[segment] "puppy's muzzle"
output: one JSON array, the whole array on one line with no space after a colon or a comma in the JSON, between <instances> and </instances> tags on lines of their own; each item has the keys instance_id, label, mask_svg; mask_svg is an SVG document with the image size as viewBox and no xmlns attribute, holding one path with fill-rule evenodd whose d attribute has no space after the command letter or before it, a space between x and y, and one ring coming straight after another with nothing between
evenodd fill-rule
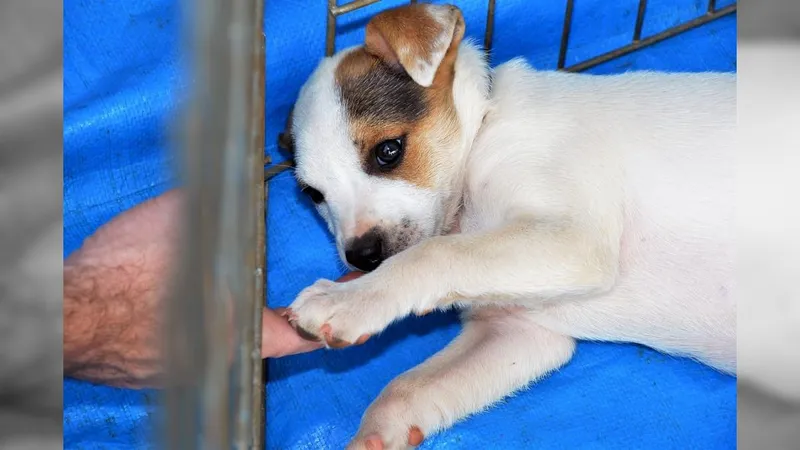
<instances>
[{"instance_id":1,"label":"puppy's muzzle","mask_svg":"<svg viewBox=\"0 0 800 450\"><path fill-rule=\"evenodd\" d=\"M381 236L375 231L370 231L351 241L345 252L345 256L348 263L357 269L366 272L374 271L383 261L383 244Z\"/></svg>"}]
</instances>

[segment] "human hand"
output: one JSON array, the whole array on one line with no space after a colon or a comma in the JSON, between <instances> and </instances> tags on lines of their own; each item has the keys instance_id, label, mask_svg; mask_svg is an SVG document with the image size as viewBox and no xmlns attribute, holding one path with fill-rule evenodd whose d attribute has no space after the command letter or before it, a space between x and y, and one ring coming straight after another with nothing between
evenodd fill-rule
<instances>
[{"instance_id":1,"label":"human hand","mask_svg":"<svg viewBox=\"0 0 800 450\"><path fill-rule=\"evenodd\" d=\"M273 357L279 357L312 351L324 347L323 343L317 340L310 340L300 336L295 328L288 320L289 312L288 308L277 308L273 310L265 309L262 321L262 358ZM351 272L338 279L337 282L346 282L359 277L364 274L359 272Z\"/></svg>"},{"instance_id":2,"label":"human hand","mask_svg":"<svg viewBox=\"0 0 800 450\"><path fill-rule=\"evenodd\" d=\"M322 343L307 340L298 335L294 328L289 323L285 315L287 310L286 308L279 308L273 309L265 308L263 312L262 321L262 340L261 354L262 358L275 358L313 351L322 347Z\"/></svg>"},{"instance_id":3,"label":"human hand","mask_svg":"<svg viewBox=\"0 0 800 450\"><path fill-rule=\"evenodd\" d=\"M163 374L161 334L163 323L163 305L175 267L182 197L180 191L172 191L143 203L123 213L101 228L64 262L64 371L66 375L95 382L130 388L155 387L160 385ZM283 308L273 310L264 308L262 320L262 358L284 356L316 350L323 344L301 338L289 323ZM338 280L346 281L362 274L352 272Z\"/></svg>"}]
</instances>

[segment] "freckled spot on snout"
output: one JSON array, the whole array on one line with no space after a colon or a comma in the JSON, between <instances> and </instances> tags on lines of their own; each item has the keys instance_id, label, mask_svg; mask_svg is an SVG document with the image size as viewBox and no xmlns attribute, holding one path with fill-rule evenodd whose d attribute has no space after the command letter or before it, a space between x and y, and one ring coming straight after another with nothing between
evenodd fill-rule
<instances>
[{"instance_id":1,"label":"freckled spot on snout","mask_svg":"<svg viewBox=\"0 0 800 450\"><path fill-rule=\"evenodd\" d=\"M386 258L401 252L416 244L422 239L423 233L410 219L404 218L397 224L390 228L383 228L381 232L385 246Z\"/></svg>"}]
</instances>

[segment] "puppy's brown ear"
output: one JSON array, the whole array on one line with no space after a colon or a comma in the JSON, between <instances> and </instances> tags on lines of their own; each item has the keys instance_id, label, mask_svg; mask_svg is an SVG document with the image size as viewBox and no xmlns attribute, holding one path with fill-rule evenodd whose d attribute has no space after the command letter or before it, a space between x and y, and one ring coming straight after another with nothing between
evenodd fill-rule
<instances>
[{"instance_id":1,"label":"puppy's brown ear","mask_svg":"<svg viewBox=\"0 0 800 450\"><path fill-rule=\"evenodd\" d=\"M450 5L414 4L385 11L372 18L366 28L365 50L390 65L402 67L417 84L429 88L440 77L445 80L451 79L457 49L464 35L464 22L462 13L457 7Z\"/></svg>"},{"instance_id":2,"label":"puppy's brown ear","mask_svg":"<svg viewBox=\"0 0 800 450\"><path fill-rule=\"evenodd\" d=\"M289 111L283 132L280 133L278 137L278 147L290 153L294 153L294 141L292 135L292 123L294 106Z\"/></svg>"}]
</instances>

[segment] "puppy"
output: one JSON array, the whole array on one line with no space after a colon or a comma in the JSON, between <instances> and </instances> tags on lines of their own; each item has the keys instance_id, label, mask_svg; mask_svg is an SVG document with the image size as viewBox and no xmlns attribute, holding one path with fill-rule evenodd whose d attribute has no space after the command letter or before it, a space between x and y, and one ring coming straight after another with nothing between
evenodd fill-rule
<instances>
[{"instance_id":1,"label":"puppy","mask_svg":"<svg viewBox=\"0 0 800 450\"><path fill-rule=\"evenodd\" d=\"M463 309L463 332L453 343L423 364L394 380L368 409L349 449L398 449L417 446L424 437L490 405L564 365L572 357L576 339L639 343L673 355L686 356L733 375L736 367L736 305L732 298L733 155L736 118L735 75L638 73L598 76L536 71L521 60L513 60L491 71L477 45L464 41L464 20L457 7L420 4L389 10L374 17L367 26L365 44L324 59L302 89L293 111L290 133L295 150L297 179L333 233L341 258L352 268L369 273L345 284L321 280L302 292L291 306L295 325L337 347L360 343L402 317L455 307Z\"/></svg>"}]
</instances>

